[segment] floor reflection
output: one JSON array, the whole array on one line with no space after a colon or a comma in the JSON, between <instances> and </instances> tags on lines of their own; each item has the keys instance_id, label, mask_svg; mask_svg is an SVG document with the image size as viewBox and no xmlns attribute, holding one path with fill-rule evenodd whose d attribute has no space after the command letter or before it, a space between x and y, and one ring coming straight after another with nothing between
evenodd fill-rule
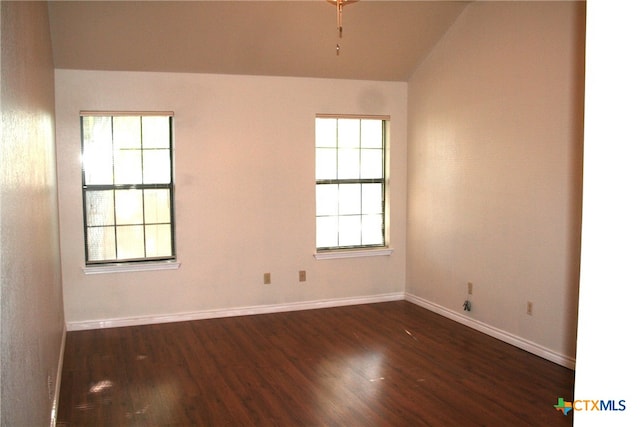
<instances>
[{"instance_id":1,"label":"floor reflection","mask_svg":"<svg viewBox=\"0 0 640 427\"><path fill-rule=\"evenodd\" d=\"M351 413L358 412L375 404L379 398L381 390L384 386L384 376L383 372L384 354L376 351L370 351L347 356L340 360L323 360L317 365L318 385L316 389L316 405L328 410L339 420L342 415L347 416Z\"/></svg>"}]
</instances>

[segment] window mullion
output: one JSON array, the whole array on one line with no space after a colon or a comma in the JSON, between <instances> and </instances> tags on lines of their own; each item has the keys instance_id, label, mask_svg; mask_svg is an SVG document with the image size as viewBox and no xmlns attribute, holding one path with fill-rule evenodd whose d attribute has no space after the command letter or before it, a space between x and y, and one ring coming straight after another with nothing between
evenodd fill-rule
<instances>
[{"instance_id":1,"label":"window mullion","mask_svg":"<svg viewBox=\"0 0 640 427\"><path fill-rule=\"evenodd\" d=\"M359 200L360 204L359 217L359 231L360 245L364 244L363 243L363 209L362 205L363 201L362 190L363 190L362 177L362 157L363 153L362 144L362 120L360 120L358 124L359 124L358 140L358 175L360 183L359 184Z\"/></svg>"},{"instance_id":2,"label":"window mullion","mask_svg":"<svg viewBox=\"0 0 640 427\"><path fill-rule=\"evenodd\" d=\"M316 180L316 184L376 184L376 183L380 184L384 184L384 178L372 178L358 179L352 178L354 179L322 179Z\"/></svg>"},{"instance_id":3,"label":"window mullion","mask_svg":"<svg viewBox=\"0 0 640 427\"><path fill-rule=\"evenodd\" d=\"M116 160L116 154L115 131L114 120L112 116L110 120L111 128L111 157L112 173L111 177L112 185L113 209L114 235L114 249L115 259L118 260L118 224L117 217L116 194L115 178Z\"/></svg>"},{"instance_id":4,"label":"window mullion","mask_svg":"<svg viewBox=\"0 0 640 427\"><path fill-rule=\"evenodd\" d=\"M144 168L144 155L143 132L143 118L141 115L140 120L140 157L141 179L142 188L140 190L142 193L142 229L143 245L144 257L147 257L146 221L145 212L145 191L144 186L145 182L144 177L145 177Z\"/></svg>"},{"instance_id":5,"label":"window mullion","mask_svg":"<svg viewBox=\"0 0 640 427\"><path fill-rule=\"evenodd\" d=\"M173 118L169 116L169 165L170 173L169 177L170 183L168 188L170 200L174 201L174 157L173 148L174 144L173 137ZM176 253L175 238L175 227L174 208L172 202L170 206L169 217L170 222L171 244L171 251L174 255Z\"/></svg>"},{"instance_id":6,"label":"window mullion","mask_svg":"<svg viewBox=\"0 0 640 427\"><path fill-rule=\"evenodd\" d=\"M335 178L337 181L340 177L339 172L340 162L339 155L340 151L339 140L339 125L340 119L336 119L335 140L335 157L336 167Z\"/></svg>"}]
</instances>

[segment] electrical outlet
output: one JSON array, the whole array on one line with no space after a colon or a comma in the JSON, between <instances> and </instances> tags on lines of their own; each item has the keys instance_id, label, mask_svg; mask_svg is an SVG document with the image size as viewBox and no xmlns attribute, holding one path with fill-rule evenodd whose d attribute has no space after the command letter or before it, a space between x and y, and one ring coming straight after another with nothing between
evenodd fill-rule
<instances>
[{"instance_id":1,"label":"electrical outlet","mask_svg":"<svg viewBox=\"0 0 640 427\"><path fill-rule=\"evenodd\" d=\"M267 284L271 284L271 274L269 273L264 273L263 281L265 285Z\"/></svg>"},{"instance_id":2,"label":"electrical outlet","mask_svg":"<svg viewBox=\"0 0 640 427\"><path fill-rule=\"evenodd\" d=\"M532 310L533 312L533 303L530 301L528 301L526 311L527 315L533 315Z\"/></svg>"},{"instance_id":3,"label":"electrical outlet","mask_svg":"<svg viewBox=\"0 0 640 427\"><path fill-rule=\"evenodd\" d=\"M470 296L473 292L473 286L472 282L468 282L468 293Z\"/></svg>"},{"instance_id":4,"label":"electrical outlet","mask_svg":"<svg viewBox=\"0 0 640 427\"><path fill-rule=\"evenodd\" d=\"M306 280L306 271L304 270L300 270L299 273L299 282L305 282Z\"/></svg>"}]
</instances>

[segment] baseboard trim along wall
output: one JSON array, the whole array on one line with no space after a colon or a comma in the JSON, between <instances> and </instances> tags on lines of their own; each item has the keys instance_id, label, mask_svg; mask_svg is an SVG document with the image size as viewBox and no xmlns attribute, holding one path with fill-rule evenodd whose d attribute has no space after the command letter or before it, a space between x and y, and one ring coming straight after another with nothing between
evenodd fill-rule
<instances>
[{"instance_id":1,"label":"baseboard trim along wall","mask_svg":"<svg viewBox=\"0 0 640 427\"><path fill-rule=\"evenodd\" d=\"M484 323L472 318L467 317L450 309L431 302L415 295L406 293L405 299L410 302L483 333L550 361L573 370L575 370L575 359L561 354L540 345Z\"/></svg>"},{"instance_id":2,"label":"baseboard trim along wall","mask_svg":"<svg viewBox=\"0 0 640 427\"><path fill-rule=\"evenodd\" d=\"M53 393L53 397L52 401L51 410L50 427L56 427L57 423L57 417L59 402L59 398L62 376L63 365L66 342L66 336L67 330L65 326L62 333L58 364Z\"/></svg>"},{"instance_id":3,"label":"baseboard trim along wall","mask_svg":"<svg viewBox=\"0 0 640 427\"><path fill-rule=\"evenodd\" d=\"M405 296L404 291L395 293L381 294L376 295L300 302L232 308L218 309L156 316L158 315L119 318L73 322L67 322L67 330L72 331L154 324L227 317L295 311L353 305L404 300Z\"/></svg>"},{"instance_id":4,"label":"baseboard trim along wall","mask_svg":"<svg viewBox=\"0 0 640 427\"><path fill-rule=\"evenodd\" d=\"M72 331L143 325L218 318L305 310L393 301L405 300L483 333L543 358L570 369L575 369L575 359L561 354L535 343L474 319L462 315L452 310L429 301L415 295L402 292L365 296L300 302L219 309L163 315L156 315L73 322L67 322L67 330Z\"/></svg>"}]
</instances>

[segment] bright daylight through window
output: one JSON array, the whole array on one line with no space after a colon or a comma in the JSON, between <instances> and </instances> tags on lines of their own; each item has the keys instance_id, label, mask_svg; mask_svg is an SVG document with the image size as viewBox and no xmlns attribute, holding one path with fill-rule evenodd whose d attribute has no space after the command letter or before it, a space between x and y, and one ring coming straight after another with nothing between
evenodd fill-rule
<instances>
[{"instance_id":1,"label":"bright daylight through window","mask_svg":"<svg viewBox=\"0 0 640 427\"><path fill-rule=\"evenodd\" d=\"M175 260L173 208L172 115L168 114L156 115L106 115L83 113L81 117L82 137L84 224L85 230L85 257L87 265L142 261Z\"/></svg>"},{"instance_id":2,"label":"bright daylight through window","mask_svg":"<svg viewBox=\"0 0 640 427\"><path fill-rule=\"evenodd\" d=\"M385 137L386 120L382 118L364 118L317 116L316 121L316 247L318 251L338 249L381 247L385 246Z\"/></svg>"}]
</instances>

